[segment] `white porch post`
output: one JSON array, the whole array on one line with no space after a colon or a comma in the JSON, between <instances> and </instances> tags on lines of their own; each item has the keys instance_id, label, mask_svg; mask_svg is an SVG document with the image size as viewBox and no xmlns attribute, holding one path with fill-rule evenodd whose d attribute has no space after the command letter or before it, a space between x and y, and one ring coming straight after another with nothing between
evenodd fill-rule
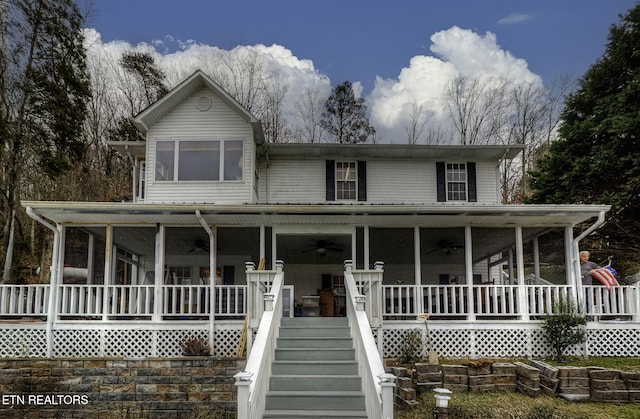
<instances>
[{"instance_id":1,"label":"white porch post","mask_svg":"<svg viewBox=\"0 0 640 419\"><path fill-rule=\"evenodd\" d=\"M162 291L162 287L164 275L164 270L165 226L162 224L156 224L155 247L155 265L154 288L154 300L153 314L152 318L154 322L158 322L162 320L162 315L161 311L163 306Z\"/></svg>"},{"instance_id":2,"label":"white porch post","mask_svg":"<svg viewBox=\"0 0 640 419\"><path fill-rule=\"evenodd\" d=\"M88 241L87 256L87 284L94 284L94 280L95 280L94 276L95 256L95 236L93 233L89 233Z\"/></svg>"},{"instance_id":3,"label":"white porch post","mask_svg":"<svg viewBox=\"0 0 640 419\"><path fill-rule=\"evenodd\" d=\"M64 255L64 241L66 228L58 223L54 229L54 240L52 254L52 262L50 276L50 292L48 304L47 327L46 333L47 335L47 356L51 359L54 355L54 348L53 325L56 323L58 314L58 292L59 284L62 282L61 275L64 262L60 255Z\"/></svg>"},{"instance_id":4,"label":"white porch post","mask_svg":"<svg viewBox=\"0 0 640 419\"><path fill-rule=\"evenodd\" d=\"M539 244L539 240L538 236L535 236L533 240L533 248L534 268L535 284L538 285L540 284L540 265Z\"/></svg>"},{"instance_id":5,"label":"white porch post","mask_svg":"<svg viewBox=\"0 0 640 419\"><path fill-rule=\"evenodd\" d=\"M420 234L420 230L419 226L414 226L414 268L415 284L418 288L416 291L416 295L417 299L416 304L416 312L420 314L420 313L424 313L422 291L422 287L418 287L421 285L421 257Z\"/></svg>"},{"instance_id":6,"label":"white porch post","mask_svg":"<svg viewBox=\"0 0 640 419\"><path fill-rule=\"evenodd\" d=\"M465 225L465 273L468 290L468 295L467 302L469 309L468 321L476 321L476 314L473 309L474 305L473 270L473 259L472 248L473 244L472 235L472 230L470 225Z\"/></svg>"},{"instance_id":7,"label":"white porch post","mask_svg":"<svg viewBox=\"0 0 640 419\"><path fill-rule=\"evenodd\" d=\"M111 277L113 269L113 227L111 224L107 224L105 230L105 256L104 267L103 290L103 307L102 320L107 322L109 309L110 291L108 286L111 284Z\"/></svg>"},{"instance_id":8,"label":"white porch post","mask_svg":"<svg viewBox=\"0 0 640 419\"><path fill-rule=\"evenodd\" d=\"M364 254L363 269L368 270L366 269L370 269L370 234L369 225L365 225L364 228L364 239L363 237L364 245Z\"/></svg>"},{"instance_id":9,"label":"white porch post","mask_svg":"<svg viewBox=\"0 0 640 419\"><path fill-rule=\"evenodd\" d=\"M259 242L260 240L259 247L259 258L260 260L265 259L266 262L266 227L262 224L259 228Z\"/></svg>"},{"instance_id":10,"label":"white porch post","mask_svg":"<svg viewBox=\"0 0 640 419\"><path fill-rule=\"evenodd\" d=\"M571 297L573 302L580 308L584 302L584 294L583 290L579 258L577 244L574 245L573 230L573 226L566 226L564 231L565 249L565 253L566 283L571 286Z\"/></svg>"},{"instance_id":11,"label":"white porch post","mask_svg":"<svg viewBox=\"0 0 640 419\"><path fill-rule=\"evenodd\" d=\"M508 269L509 281L509 285L513 285L513 280L515 276L514 273L514 259L513 250L511 247L508 252Z\"/></svg>"},{"instance_id":12,"label":"white porch post","mask_svg":"<svg viewBox=\"0 0 640 419\"><path fill-rule=\"evenodd\" d=\"M522 226L519 225L515 227L516 245L517 278L518 292L518 300L519 310L521 314L521 320L525 321L529 321L529 309L528 307L526 290L524 278L524 260L523 241Z\"/></svg>"}]
</instances>

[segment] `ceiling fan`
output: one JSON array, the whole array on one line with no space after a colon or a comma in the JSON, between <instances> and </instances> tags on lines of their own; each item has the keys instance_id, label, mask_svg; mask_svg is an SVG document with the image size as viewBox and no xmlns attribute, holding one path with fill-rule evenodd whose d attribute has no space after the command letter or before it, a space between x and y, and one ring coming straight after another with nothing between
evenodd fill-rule
<instances>
[{"instance_id":1,"label":"ceiling fan","mask_svg":"<svg viewBox=\"0 0 640 419\"><path fill-rule=\"evenodd\" d=\"M462 249L464 249L464 245L445 239L441 239L443 240L438 241L436 248L426 253L428 255L438 251L442 251L447 255L451 255L455 251Z\"/></svg>"},{"instance_id":2,"label":"ceiling fan","mask_svg":"<svg viewBox=\"0 0 640 419\"><path fill-rule=\"evenodd\" d=\"M316 240L312 248L308 249L302 251L302 253L306 253L315 251L318 255L323 256L329 251L337 252L341 252L343 251L334 241L322 240Z\"/></svg>"},{"instance_id":3,"label":"ceiling fan","mask_svg":"<svg viewBox=\"0 0 640 419\"><path fill-rule=\"evenodd\" d=\"M209 253L209 248L208 243L204 240L203 240L199 238L195 239L193 243L193 247L187 252L189 253Z\"/></svg>"}]
</instances>

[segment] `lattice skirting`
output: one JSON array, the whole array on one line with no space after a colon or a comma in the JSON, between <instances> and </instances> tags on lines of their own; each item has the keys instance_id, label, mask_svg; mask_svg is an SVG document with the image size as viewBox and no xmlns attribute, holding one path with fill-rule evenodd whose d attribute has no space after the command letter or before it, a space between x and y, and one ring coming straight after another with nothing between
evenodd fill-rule
<instances>
[{"instance_id":1,"label":"lattice skirting","mask_svg":"<svg viewBox=\"0 0 640 419\"><path fill-rule=\"evenodd\" d=\"M0 358L8 358L47 357L47 337L46 330L42 329L35 329L29 328L25 329L0 329Z\"/></svg>"},{"instance_id":2,"label":"lattice skirting","mask_svg":"<svg viewBox=\"0 0 640 419\"><path fill-rule=\"evenodd\" d=\"M169 358L182 356L182 351L179 345L180 341L196 338L209 339L209 330L201 330L54 330L54 357L119 357L132 358L164 357ZM214 341L213 356L222 357L231 357L235 356L241 332L241 329L218 329Z\"/></svg>"},{"instance_id":3,"label":"lattice skirting","mask_svg":"<svg viewBox=\"0 0 640 419\"><path fill-rule=\"evenodd\" d=\"M54 329L52 339L55 357L115 357L136 358L159 357L171 358L183 356L179 344L182 339L196 338L209 339L209 329L194 327L187 329L138 329L111 327L107 329L98 327L89 328L78 325L74 328ZM473 325L466 327L458 325L454 328L430 328L429 333L433 349L442 357L544 357L552 354L540 329L530 325L507 327L503 325L477 327ZM586 347L589 356L609 356L640 357L640 325L613 326L609 328L602 324L596 329L589 329ZM39 358L47 356L47 335L44 327L18 327L4 328L0 328L0 358L32 357ZM409 330L420 330L423 341L423 356L427 356L428 348L425 328L404 324L385 324L384 330L373 330L375 340L383 338L384 357L400 357L403 338ZM219 357L235 357L241 334L242 323L230 324L216 329L213 355ZM584 346L575 346L568 354L580 356L584 354Z\"/></svg>"},{"instance_id":4,"label":"lattice skirting","mask_svg":"<svg viewBox=\"0 0 640 419\"><path fill-rule=\"evenodd\" d=\"M440 356L449 358L472 357L507 358L518 357L546 357L554 354L545 339L542 330L535 328L513 328L495 327L497 328L469 329L460 328L428 330L432 347ZM640 328L632 329L613 329L592 329L587 331L588 336L586 345L589 356L609 356L636 357L640 356ZM395 328L391 325L386 325L382 331L384 352L384 357L400 357L403 339L410 330L417 330L421 332L423 345L422 356L427 357L429 348L427 334L424 328ZM577 345L567 351L568 355L580 356L584 354L584 346Z\"/></svg>"}]
</instances>

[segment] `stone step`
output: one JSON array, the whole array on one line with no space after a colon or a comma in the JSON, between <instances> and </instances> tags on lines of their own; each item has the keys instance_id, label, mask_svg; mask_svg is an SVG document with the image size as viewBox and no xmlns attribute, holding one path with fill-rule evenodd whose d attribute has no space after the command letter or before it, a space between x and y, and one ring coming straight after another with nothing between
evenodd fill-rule
<instances>
[{"instance_id":1,"label":"stone step","mask_svg":"<svg viewBox=\"0 0 640 419\"><path fill-rule=\"evenodd\" d=\"M352 360L336 361L318 361L308 360L306 361L273 361L272 366L272 376L275 375L354 375L358 374L358 363Z\"/></svg>"},{"instance_id":2,"label":"stone step","mask_svg":"<svg viewBox=\"0 0 640 419\"><path fill-rule=\"evenodd\" d=\"M365 411L365 399L364 394L360 391L270 391L267 392L266 399L265 410L327 410Z\"/></svg>"},{"instance_id":3,"label":"stone step","mask_svg":"<svg viewBox=\"0 0 640 419\"><path fill-rule=\"evenodd\" d=\"M313 348L277 348L275 351L275 360L317 360L315 361L324 360L355 360L355 350L351 348L326 348L321 349Z\"/></svg>"},{"instance_id":4,"label":"stone step","mask_svg":"<svg viewBox=\"0 0 640 419\"><path fill-rule=\"evenodd\" d=\"M269 410L265 412L263 417L266 419L291 419L295 418L300 419L356 419L367 418L366 412L364 410L360 411L346 411L336 410L334 411L322 410Z\"/></svg>"},{"instance_id":5,"label":"stone step","mask_svg":"<svg viewBox=\"0 0 640 419\"><path fill-rule=\"evenodd\" d=\"M351 337L278 337L276 344L276 348L352 348L353 345Z\"/></svg>"},{"instance_id":6,"label":"stone step","mask_svg":"<svg viewBox=\"0 0 640 419\"><path fill-rule=\"evenodd\" d=\"M304 391L357 391L361 390L361 381L359 375L312 375L307 374L303 375L272 375L269 388L274 391L293 391L297 390Z\"/></svg>"},{"instance_id":7,"label":"stone step","mask_svg":"<svg viewBox=\"0 0 640 419\"><path fill-rule=\"evenodd\" d=\"M279 336L282 337L350 337L350 328L342 326L320 325L315 326L281 326Z\"/></svg>"},{"instance_id":8,"label":"stone step","mask_svg":"<svg viewBox=\"0 0 640 419\"><path fill-rule=\"evenodd\" d=\"M348 327L348 320L344 317L296 317L292 318L282 318L281 322L281 326L287 327L290 326L296 327L307 326L339 326Z\"/></svg>"}]
</instances>

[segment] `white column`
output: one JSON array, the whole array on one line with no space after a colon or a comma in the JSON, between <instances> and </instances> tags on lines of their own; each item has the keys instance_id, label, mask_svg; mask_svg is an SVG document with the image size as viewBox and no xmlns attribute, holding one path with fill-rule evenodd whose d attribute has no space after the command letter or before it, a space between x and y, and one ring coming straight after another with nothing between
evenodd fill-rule
<instances>
[{"instance_id":1,"label":"white column","mask_svg":"<svg viewBox=\"0 0 640 419\"><path fill-rule=\"evenodd\" d=\"M414 267L415 283L417 285L421 285L422 282L421 277L421 251L420 234L420 230L419 226L414 226L414 259L415 269Z\"/></svg>"},{"instance_id":2,"label":"white column","mask_svg":"<svg viewBox=\"0 0 640 419\"><path fill-rule=\"evenodd\" d=\"M154 293L153 322L159 322L162 318L162 313L163 301L162 288L164 277L165 253L165 226L162 224L156 224L155 249L155 262Z\"/></svg>"},{"instance_id":3,"label":"white column","mask_svg":"<svg viewBox=\"0 0 640 419\"><path fill-rule=\"evenodd\" d=\"M370 269L370 233L369 226L365 224L364 229L364 235L363 239L364 243L364 254L363 269L366 270Z\"/></svg>"},{"instance_id":4,"label":"white column","mask_svg":"<svg viewBox=\"0 0 640 419\"><path fill-rule=\"evenodd\" d=\"M94 284L95 250L95 236L93 233L89 233L88 241L87 258L87 272L88 270L87 279L87 284Z\"/></svg>"},{"instance_id":5,"label":"white column","mask_svg":"<svg viewBox=\"0 0 640 419\"><path fill-rule=\"evenodd\" d=\"M468 302L469 312L468 321L475 321L476 316L473 309L474 305L473 272L473 259L472 248L473 244L472 235L472 230L470 225L466 225L465 228L465 271L466 281L468 288Z\"/></svg>"},{"instance_id":6,"label":"white column","mask_svg":"<svg viewBox=\"0 0 640 419\"><path fill-rule=\"evenodd\" d=\"M538 285L540 284L540 269L539 240L538 236L535 236L533 240L533 250L534 264L534 268L535 284Z\"/></svg>"},{"instance_id":7,"label":"white column","mask_svg":"<svg viewBox=\"0 0 640 419\"><path fill-rule=\"evenodd\" d=\"M109 223L105 228L105 256L104 267L103 290L103 310L102 317L103 321L107 321L108 317L107 313L109 312L110 292L109 285L112 284L112 280L113 258L114 258L113 251L113 226Z\"/></svg>"},{"instance_id":8,"label":"white column","mask_svg":"<svg viewBox=\"0 0 640 419\"><path fill-rule=\"evenodd\" d=\"M516 255L518 286L518 301L522 321L529 321L529 311L527 301L526 287L524 281L524 269L523 240L522 227L517 225L515 229L516 241Z\"/></svg>"}]
</instances>

